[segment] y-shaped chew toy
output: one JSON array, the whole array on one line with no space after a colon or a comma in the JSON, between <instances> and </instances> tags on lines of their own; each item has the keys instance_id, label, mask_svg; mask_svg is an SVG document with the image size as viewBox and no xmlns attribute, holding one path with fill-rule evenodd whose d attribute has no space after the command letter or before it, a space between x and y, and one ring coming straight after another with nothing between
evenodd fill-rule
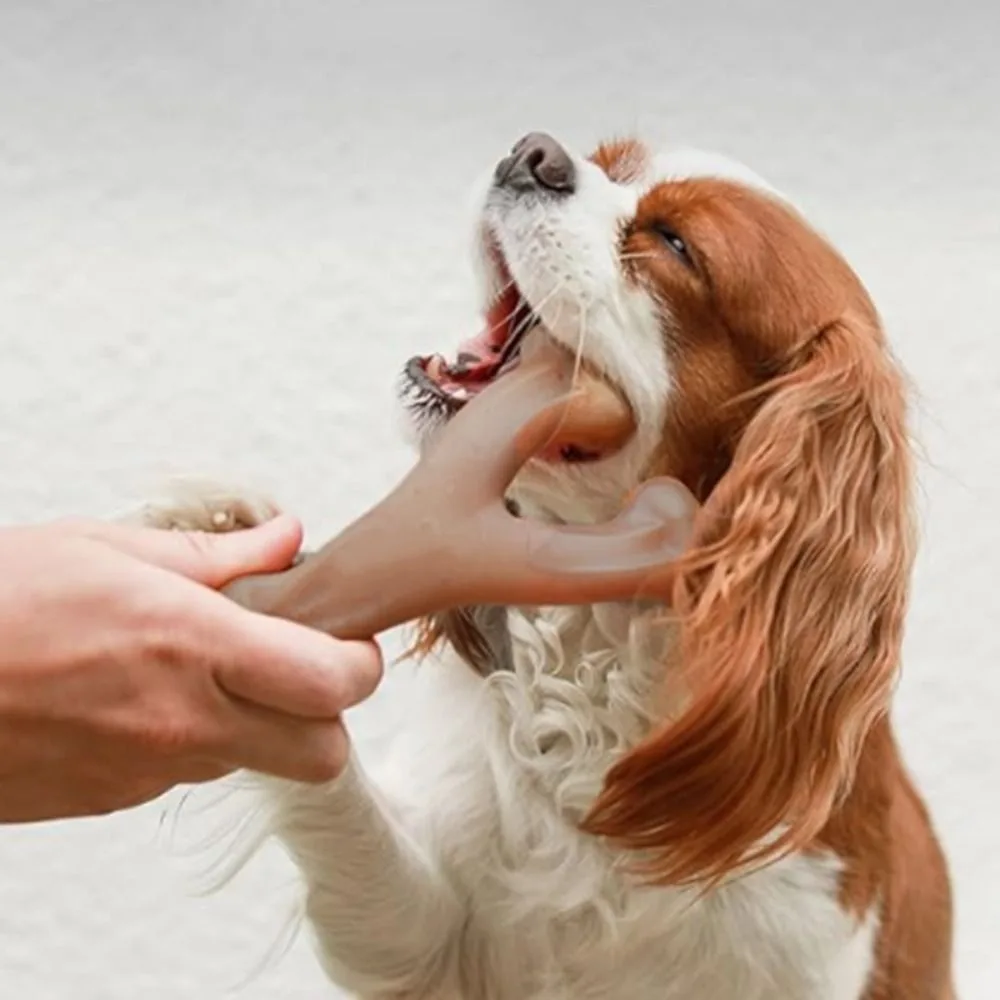
<instances>
[{"instance_id":1,"label":"y-shaped chew toy","mask_svg":"<svg viewBox=\"0 0 1000 1000\"><path fill-rule=\"evenodd\" d=\"M241 578L228 585L227 594L249 608L302 623L343 639L366 639L430 613L479 604L507 605L570 604L662 596L670 577L670 566L685 546L696 503L689 492L674 479L648 481L613 520L597 526L553 525L512 515L503 497L520 468L533 456L564 444L608 446L623 444L634 428L630 409L607 384L591 376L575 377L573 359L557 348L546 346L475 396L431 441L415 467L388 496L315 553L286 572Z\"/></svg>"}]
</instances>

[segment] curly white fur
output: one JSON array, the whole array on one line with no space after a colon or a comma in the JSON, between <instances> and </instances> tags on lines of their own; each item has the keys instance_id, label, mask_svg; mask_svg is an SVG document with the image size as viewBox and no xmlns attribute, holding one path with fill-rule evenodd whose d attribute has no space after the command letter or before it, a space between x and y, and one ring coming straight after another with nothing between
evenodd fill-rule
<instances>
[{"instance_id":1,"label":"curly white fur","mask_svg":"<svg viewBox=\"0 0 1000 1000\"><path fill-rule=\"evenodd\" d=\"M613 760L647 733L665 652L673 630L660 611L621 605L508 612L513 654L510 669L481 679L453 654L420 667L414 692L407 690L407 723L384 761L352 760L342 777L325 788L256 778L268 834L278 837L290 851L305 881L305 914L330 980L367 1000L768 1000L859 1000L870 963L874 925L855 925L836 904L836 859L798 856L700 898L691 891L639 887L623 869L623 858L575 830ZM273 511L270 503L213 489L201 499L149 507L143 517L154 526L218 530L247 522L248 511Z\"/></svg>"}]
</instances>

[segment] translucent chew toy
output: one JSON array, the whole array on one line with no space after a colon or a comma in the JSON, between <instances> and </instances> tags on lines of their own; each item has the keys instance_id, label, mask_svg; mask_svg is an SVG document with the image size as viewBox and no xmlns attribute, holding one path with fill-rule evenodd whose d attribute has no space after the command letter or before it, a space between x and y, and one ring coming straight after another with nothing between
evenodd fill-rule
<instances>
[{"instance_id":1,"label":"translucent chew toy","mask_svg":"<svg viewBox=\"0 0 1000 1000\"><path fill-rule=\"evenodd\" d=\"M556 453L567 445L604 454L624 444L635 428L630 408L606 382L577 369L571 356L553 345L545 345L477 394L429 440L417 464L391 493L324 546L285 572L237 578L225 593L247 608L296 621L343 639L365 639L428 614L471 605L555 605L666 596L671 578L671 564L686 546L697 502L678 481L663 478L644 483L612 520L595 526L556 525L513 515L505 503L505 494L519 470L535 456Z\"/></svg>"}]
</instances>

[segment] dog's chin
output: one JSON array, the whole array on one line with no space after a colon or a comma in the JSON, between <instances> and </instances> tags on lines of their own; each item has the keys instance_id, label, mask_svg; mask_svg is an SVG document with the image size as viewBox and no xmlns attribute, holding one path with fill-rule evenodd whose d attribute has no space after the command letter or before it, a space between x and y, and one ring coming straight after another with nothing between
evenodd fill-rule
<instances>
[{"instance_id":1,"label":"dog's chin","mask_svg":"<svg viewBox=\"0 0 1000 1000\"><path fill-rule=\"evenodd\" d=\"M471 399L505 376L546 339L556 344L561 350L576 352L578 333L550 329L514 279L496 240L486 228L479 230L478 283L484 297L480 332L460 343L454 352L419 355L408 360L400 373L399 386L403 435L418 453ZM596 450L593 442L569 443L524 465L509 490L510 505L535 517L563 523L586 523L601 520L614 512L624 496L635 486L627 456ZM583 356L580 360L598 370L592 359Z\"/></svg>"}]
</instances>

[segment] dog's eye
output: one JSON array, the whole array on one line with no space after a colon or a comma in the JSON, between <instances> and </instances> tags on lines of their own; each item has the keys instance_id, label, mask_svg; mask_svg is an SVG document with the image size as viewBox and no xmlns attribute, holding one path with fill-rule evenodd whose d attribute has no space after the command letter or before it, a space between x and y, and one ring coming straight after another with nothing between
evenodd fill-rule
<instances>
[{"instance_id":1,"label":"dog's eye","mask_svg":"<svg viewBox=\"0 0 1000 1000\"><path fill-rule=\"evenodd\" d=\"M687 244L684 239L668 226L663 224L656 224L654 230L657 236L688 266L693 266L693 260Z\"/></svg>"}]
</instances>

